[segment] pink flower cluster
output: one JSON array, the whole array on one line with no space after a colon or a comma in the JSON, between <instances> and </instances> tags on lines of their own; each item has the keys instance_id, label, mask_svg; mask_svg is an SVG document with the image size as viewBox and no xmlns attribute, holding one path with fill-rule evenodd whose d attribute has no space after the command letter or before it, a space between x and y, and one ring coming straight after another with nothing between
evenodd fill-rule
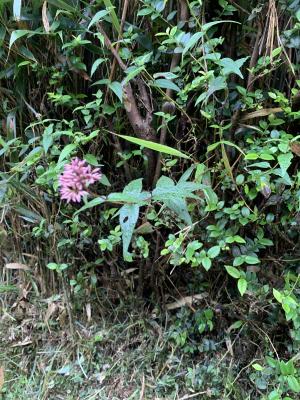
<instances>
[{"instance_id":1,"label":"pink flower cluster","mask_svg":"<svg viewBox=\"0 0 300 400\"><path fill-rule=\"evenodd\" d=\"M70 163L65 165L63 174L59 178L59 184L60 188L61 198L67 201L67 203L71 202L80 202L83 196L88 195L87 190L88 186L100 180L102 176L99 168L92 169L90 165L87 164L85 160L82 160L78 158L74 158Z\"/></svg>"}]
</instances>

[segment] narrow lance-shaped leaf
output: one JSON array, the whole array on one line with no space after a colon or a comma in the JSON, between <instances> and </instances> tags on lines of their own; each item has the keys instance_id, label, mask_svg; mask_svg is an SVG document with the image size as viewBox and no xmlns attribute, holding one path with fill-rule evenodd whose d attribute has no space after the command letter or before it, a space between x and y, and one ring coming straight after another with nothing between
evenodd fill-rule
<instances>
[{"instance_id":1,"label":"narrow lance-shaped leaf","mask_svg":"<svg viewBox=\"0 0 300 400\"><path fill-rule=\"evenodd\" d=\"M101 10L97 12L94 16L90 22L88 26L88 30L89 29L95 24L101 20L108 14L109 14L109 11L107 10Z\"/></svg>"},{"instance_id":2,"label":"narrow lance-shaped leaf","mask_svg":"<svg viewBox=\"0 0 300 400\"><path fill-rule=\"evenodd\" d=\"M129 136L125 135L117 135L120 137L130 142L149 149L159 152L171 155L188 159L190 158L189 156L177 150L165 145L150 141Z\"/></svg>"}]
</instances>

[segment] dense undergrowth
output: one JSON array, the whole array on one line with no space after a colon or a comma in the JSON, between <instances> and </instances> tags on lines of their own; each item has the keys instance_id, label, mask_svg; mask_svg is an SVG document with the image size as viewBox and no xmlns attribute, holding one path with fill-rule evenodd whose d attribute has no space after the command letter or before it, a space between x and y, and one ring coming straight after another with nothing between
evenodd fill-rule
<instances>
[{"instance_id":1,"label":"dense undergrowth","mask_svg":"<svg viewBox=\"0 0 300 400\"><path fill-rule=\"evenodd\" d=\"M259 399L263 400L298 399L300 391L300 298L299 261L300 185L299 78L300 0L236 1L141 0L104 1L59 0L1 0L0 5L0 120L0 191L1 321L0 395L4 399Z\"/></svg>"}]
</instances>

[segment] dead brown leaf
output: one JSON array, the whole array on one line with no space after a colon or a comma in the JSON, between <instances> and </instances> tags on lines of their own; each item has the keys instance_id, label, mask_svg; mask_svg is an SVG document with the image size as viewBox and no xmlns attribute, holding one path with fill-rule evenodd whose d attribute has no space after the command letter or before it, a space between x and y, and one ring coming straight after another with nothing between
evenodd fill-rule
<instances>
[{"instance_id":1,"label":"dead brown leaf","mask_svg":"<svg viewBox=\"0 0 300 400\"><path fill-rule=\"evenodd\" d=\"M44 28L47 33L49 33L50 29L50 26L49 21L47 15L47 1L44 1L42 9L42 19Z\"/></svg>"},{"instance_id":2,"label":"dead brown leaf","mask_svg":"<svg viewBox=\"0 0 300 400\"><path fill-rule=\"evenodd\" d=\"M300 143L298 142L293 142L290 144L290 148L293 153L300 157Z\"/></svg>"},{"instance_id":3,"label":"dead brown leaf","mask_svg":"<svg viewBox=\"0 0 300 400\"><path fill-rule=\"evenodd\" d=\"M187 296L180 299L172 303L167 304L166 307L169 310L171 310L182 307L183 306L191 306L194 301L197 300L201 300L208 296L208 293L200 293L202 294L198 294L191 296Z\"/></svg>"},{"instance_id":4,"label":"dead brown leaf","mask_svg":"<svg viewBox=\"0 0 300 400\"><path fill-rule=\"evenodd\" d=\"M0 392L3 386L5 381L4 374L4 367L2 366L0 366Z\"/></svg>"},{"instance_id":5,"label":"dead brown leaf","mask_svg":"<svg viewBox=\"0 0 300 400\"><path fill-rule=\"evenodd\" d=\"M5 265L5 268L8 269L14 269L19 270L30 271L31 269L30 267L24 264L20 263L9 263Z\"/></svg>"},{"instance_id":6,"label":"dead brown leaf","mask_svg":"<svg viewBox=\"0 0 300 400\"><path fill-rule=\"evenodd\" d=\"M275 114L281 112L282 112L282 108L278 107L276 108L266 108L249 113L246 114L241 117L241 121L245 121L251 119L266 116L271 114Z\"/></svg>"}]
</instances>

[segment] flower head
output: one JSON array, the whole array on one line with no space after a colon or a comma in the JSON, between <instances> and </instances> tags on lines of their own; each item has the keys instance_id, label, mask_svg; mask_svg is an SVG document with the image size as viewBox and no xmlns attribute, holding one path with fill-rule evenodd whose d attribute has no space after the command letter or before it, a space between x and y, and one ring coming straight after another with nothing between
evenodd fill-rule
<instances>
[{"instance_id":1,"label":"flower head","mask_svg":"<svg viewBox=\"0 0 300 400\"><path fill-rule=\"evenodd\" d=\"M59 184L60 188L61 198L68 202L80 202L83 196L88 195L87 189L89 185L94 183L100 180L102 176L99 168L93 168L85 162L87 161L78 158L74 158L70 163L65 165L63 174L59 178Z\"/></svg>"}]
</instances>

